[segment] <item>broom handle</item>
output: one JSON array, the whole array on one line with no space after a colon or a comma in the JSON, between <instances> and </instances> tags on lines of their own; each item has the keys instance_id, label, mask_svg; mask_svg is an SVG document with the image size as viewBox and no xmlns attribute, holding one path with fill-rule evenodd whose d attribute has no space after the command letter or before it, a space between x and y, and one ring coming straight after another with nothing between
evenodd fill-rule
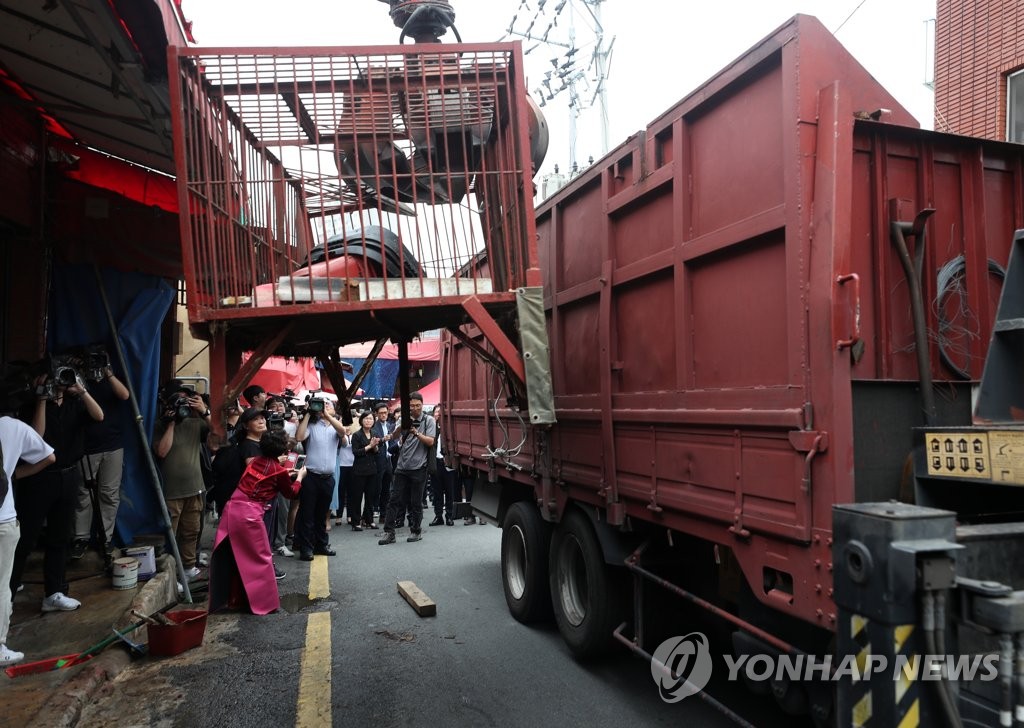
<instances>
[{"instance_id":1,"label":"broom handle","mask_svg":"<svg viewBox=\"0 0 1024 728\"><path fill-rule=\"evenodd\" d=\"M132 624L124 630L120 632L115 631L115 633L82 652L65 662L58 662L53 669L58 669L72 666L85 659L103 650L104 648L140 627L147 623L143 620Z\"/></svg>"}]
</instances>

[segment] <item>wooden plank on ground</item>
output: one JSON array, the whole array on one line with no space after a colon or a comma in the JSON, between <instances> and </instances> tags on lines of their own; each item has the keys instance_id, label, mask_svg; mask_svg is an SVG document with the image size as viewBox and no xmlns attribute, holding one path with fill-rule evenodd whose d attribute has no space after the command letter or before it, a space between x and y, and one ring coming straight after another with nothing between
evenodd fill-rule
<instances>
[{"instance_id":1,"label":"wooden plank on ground","mask_svg":"<svg viewBox=\"0 0 1024 728\"><path fill-rule=\"evenodd\" d=\"M431 616L436 616L436 603L432 600L411 581L400 581L397 585L398 591L401 595L413 608L420 617Z\"/></svg>"}]
</instances>

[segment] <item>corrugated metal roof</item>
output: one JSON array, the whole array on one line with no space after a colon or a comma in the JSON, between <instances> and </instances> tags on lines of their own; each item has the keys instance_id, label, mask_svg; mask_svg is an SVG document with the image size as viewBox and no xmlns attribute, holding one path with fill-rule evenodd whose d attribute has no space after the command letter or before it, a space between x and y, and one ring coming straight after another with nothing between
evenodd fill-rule
<instances>
[{"instance_id":1,"label":"corrugated metal roof","mask_svg":"<svg viewBox=\"0 0 1024 728\"><path fill-rule=\"evenodd\" d=\"M121 158L173 174L174 166L166 60L167 45L185 45L186 39L178 6L171 0L16 0L0 4L0 66L23 91L77 141ZM12 96L3 102L30 103Z\"/></svg>"}]
</instances>

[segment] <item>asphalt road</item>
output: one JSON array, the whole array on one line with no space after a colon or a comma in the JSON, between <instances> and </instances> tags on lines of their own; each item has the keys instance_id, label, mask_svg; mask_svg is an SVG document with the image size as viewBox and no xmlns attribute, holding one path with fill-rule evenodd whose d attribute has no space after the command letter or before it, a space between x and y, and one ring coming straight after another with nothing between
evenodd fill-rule
<instances>
[{"instance_id":1,"label":"asphalt road","mask_svg":"<svg viewBox=\"0 0 1024 728\"><path fill-rule=\"evenodd\" d=\"M661 700L647 664L621 649L600 663L584 665L572 660L554 626L526 627L511 619L504 602L500 572L500 531L492 526L465 526L459 521L456 526L427 528L420 543L407 544L401 531L397 545L377 546L378 534L335 527L330 534L338 555L326 558L330 596L309 602L310 564L279 557L278 562L289 574L280 584L284 610L264 617L229 613L210 616L204 645L176 657L143 659L105 688L99 700L84 710L79 726L220 726L363 725L425 727L453 724L461 727L554 725L607 727L676 725L729 726L734 724L694 697L672 705ZM778 712L770 700L753 696L736 686L723 686L725 699L755 725L796 725ZM412 580L437 603L437 616L420 618L395 590L399 580ZM306 640L309 624L328 622L330 638Z\"/></svg>"}]
</instances>

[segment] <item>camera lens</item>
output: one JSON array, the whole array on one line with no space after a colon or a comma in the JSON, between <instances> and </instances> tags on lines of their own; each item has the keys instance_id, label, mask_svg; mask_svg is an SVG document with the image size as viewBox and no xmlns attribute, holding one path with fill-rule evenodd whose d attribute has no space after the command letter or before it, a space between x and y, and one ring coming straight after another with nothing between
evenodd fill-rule
<instances>
[{"instance_id":1,"label":"camera lens","mask_svg":"<svg viewBox=\"0 0 1024 728\"><path fill-rule=\"evenodd\" d=\"M71 386L75 384L77 377L76 372L71 367L58 367L54 375L54 381L60 386Z\"/></svg>"}]
</instances>

